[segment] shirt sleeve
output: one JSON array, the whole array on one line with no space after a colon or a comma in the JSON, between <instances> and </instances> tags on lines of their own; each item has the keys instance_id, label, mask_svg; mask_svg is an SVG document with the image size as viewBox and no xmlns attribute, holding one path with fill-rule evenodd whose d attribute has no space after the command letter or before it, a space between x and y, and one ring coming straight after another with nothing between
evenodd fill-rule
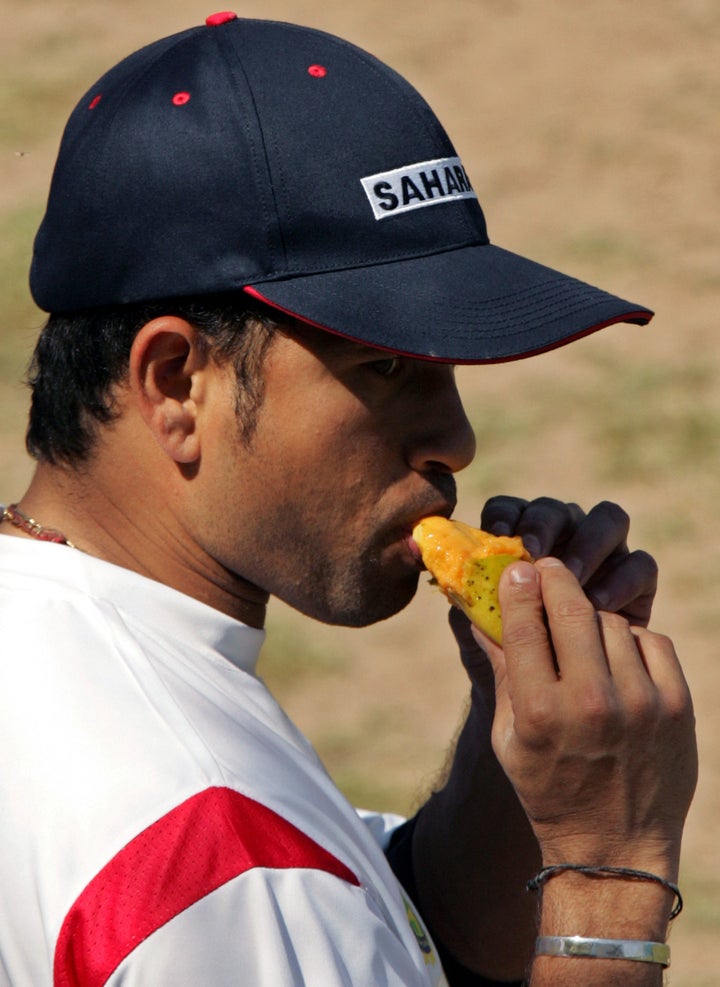
<instances>
[{"instance_id":1,"label":"shirt sleeve","mask_svg":"<svg viewBox=\"0 0 720 987\"><path fill-rule=\"evenodd\" d=\"M357 808L357 813L381 849L386 852L397 830L405 824L406 820L403 816L391 813L380 813Z\"/></svg>"},{"instance_id":2,"label":"shirt sleeve","mask_svg":"<svg viewBox=\"0 0 720 987\"><path fill-rule=\"evenodd\" d=\"M351 868L274 810L234 790L212 786L176 805L126 844L88 882L66 913L56 942L53 987L174 987L178 984L201 984L205 987L237 987L238 982L260 987L302 987L308 983L327 987L440 987L445 984L441 964L434 950L426 948L404 912L400 921L393 887L393 905L374 884L360 879Z\"/></svg>"},{"instance_id":3,"label":"shirt sleeve","mask_svg":"<svg viewBox=\"0 0 720 987\"><path fill-rule=\"evenodd\" d=\"M424 987L443 984L443 979L426 977L388 925L377 902L364 889L344 883L328 873L296 870L282 871L254 870L228 883L173 918L136 947L106 981L104 987L175 987L179 984L201 984L205 987L235 987L242 983L258 987L301 987L320 984L324 987L354 987L371 984L375 987Z\"/></svg>"}]
</instances>

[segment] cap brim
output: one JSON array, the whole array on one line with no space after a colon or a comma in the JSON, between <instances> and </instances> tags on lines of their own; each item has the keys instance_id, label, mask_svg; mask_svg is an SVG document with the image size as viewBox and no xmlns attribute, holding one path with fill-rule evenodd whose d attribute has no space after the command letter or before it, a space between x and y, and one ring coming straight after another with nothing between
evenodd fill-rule
<instances>
[{"instance_id":1,"label":"cap brim","mask_svg":"<svg viewBox=\"0 0 720 987\"><path fill-rule=\"evenodd\" d=\"M644 325L654 316L652 311L493 245L478 245L373 266L301 276L278 281L256 282L244 288L253 296L286 313L327 330L391 352L455 363L509 362L563 345L618 321Z\"/></svg>"}]
</instances>

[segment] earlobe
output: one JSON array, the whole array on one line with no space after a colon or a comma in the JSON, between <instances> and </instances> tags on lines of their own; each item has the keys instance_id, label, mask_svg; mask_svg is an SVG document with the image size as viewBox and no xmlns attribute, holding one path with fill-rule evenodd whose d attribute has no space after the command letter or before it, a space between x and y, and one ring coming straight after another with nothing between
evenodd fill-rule
<instances>
[{"instance_id":1,"label":"earlobe","mask_svg":"<svg viewBox=\"0 0 720 987\"><path fill-rule=\"evenodd\" d=\"M206 364L206 359L199 345L196 331L187 321L176 316L162 316L145 324L136 335L131 351L129 365L129 385L142 419L163 451L177 463L188 464L196 462L200 455L200 440L198 426L198 401L202 395L202 372Z\"/></svg>"}]
</instances>

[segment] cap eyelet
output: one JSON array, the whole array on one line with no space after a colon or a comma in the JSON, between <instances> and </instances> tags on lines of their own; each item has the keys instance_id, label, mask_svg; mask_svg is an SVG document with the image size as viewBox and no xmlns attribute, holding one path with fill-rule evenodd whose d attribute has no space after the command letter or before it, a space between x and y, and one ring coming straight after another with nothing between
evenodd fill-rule
<instances>
[{"instance_id":1,"label":"cap eyelet","mask_svg":"<svg viewBox=\"0 0 720 987\"><path fill-rule=\"evenodd\" d=\"M211 27L220 26L223 24L231 21L237 19L237 14L231 11L222 11L210 15L206 18L205 25Z\"/></svg>"}]
</instances>

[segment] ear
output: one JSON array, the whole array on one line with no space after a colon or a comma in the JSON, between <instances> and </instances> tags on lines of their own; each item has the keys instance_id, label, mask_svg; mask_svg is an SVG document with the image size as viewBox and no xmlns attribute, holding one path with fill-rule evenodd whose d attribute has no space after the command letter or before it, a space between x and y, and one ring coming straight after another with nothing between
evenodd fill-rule
<instances>
[{"instance_id":1,"label":"ear","mask_svg":"<svg viewBox=\"0 0 720 987\"><path fill-rule=\"evenodd\" d=\"M164 452L177 463L191 464L200 458L200 439L198 429L198 413L205 389L203 372L207 365L207 358L199 343L197 332L187 321L175 316L161 316L145 324L139 331L132 345L129 363L129 383L139 411L145 423Z\"/></svg>"}]
</instances>

